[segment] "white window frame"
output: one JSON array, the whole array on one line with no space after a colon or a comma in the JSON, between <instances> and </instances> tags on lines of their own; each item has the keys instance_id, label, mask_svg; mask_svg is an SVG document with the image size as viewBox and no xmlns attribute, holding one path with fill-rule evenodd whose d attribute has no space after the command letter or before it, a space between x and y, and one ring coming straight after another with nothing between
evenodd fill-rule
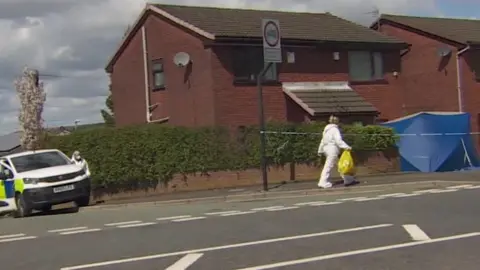
<instances>
[{"instance_id":1,"label":"white window frame","mask_svg":"<svg viewBox=\"0 0 480 270\"><path fill-rule=\"evenodd\" d=\"M151 61L151 66L152 82L153 90L157 90L164 89L165 87L165 70L164 66L163 59L156 59ZM158 84L157 81L157 75L161 75L162 84ZM160 68L159 68L155 66L160 65Z\"/></svg>"}]
</instances>

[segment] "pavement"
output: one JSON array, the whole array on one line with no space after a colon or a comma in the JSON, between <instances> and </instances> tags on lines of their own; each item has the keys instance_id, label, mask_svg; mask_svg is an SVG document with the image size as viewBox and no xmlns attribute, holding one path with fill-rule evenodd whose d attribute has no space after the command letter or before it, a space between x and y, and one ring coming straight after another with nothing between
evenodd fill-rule
<instances>
[{"instance_id":1,"label":"pavement","mask_svg":"<svg viewBox=\"0 0 480 270\"><path fill-rule=\"evenodd\" d=\"M214 202L234 200L240 200L284 196L284 194L309 194L322 192L326 191L317 188L317 184L318 180L293 181L285 181L278 183L268 185L268 191L263 191L263 186L259 185L247 186L235 188L226 188L210 190L194 191L184 191L167 193L147 194L143 196L133 196L125 198L119 198L96 202L94 206L125 205L136 203L171 204L198 202ZM480 171L461 171L459 172L423 173L396 173L362 176L357 179L361 182L361 187L366 187L378 185L398 185L415 182L426 182L449 181L461 182L470 181L480 181ZM342 189L347 191L351 188L344 188L340 179L334 179L335 186L335 190Z\"/></svg>"},{"instance_id":2,"label":"pavement","mask_svg":"<svg viewBox=\"0 0 480 270\"><path fill-rule=\"evenodd\" d=\"M256 200L245 200L168 205L154 204L133 204L129 207L65 209L21 219L0 219L0 260L6 269L31 270L68 270L81 269L104 270L140 269L151 270L204 270L219 269L223 270L300 269L366 269L370 270L431 269L440 270L453 269L476 270L480 261L478 254L478 246L480 242L480 217L477 204L480 193L480 181L464 179L449 181L423 181L401 185L389 185L352 188L348 193L342 190L306 195L302 194Z\"/></svg>"}]
</instances>

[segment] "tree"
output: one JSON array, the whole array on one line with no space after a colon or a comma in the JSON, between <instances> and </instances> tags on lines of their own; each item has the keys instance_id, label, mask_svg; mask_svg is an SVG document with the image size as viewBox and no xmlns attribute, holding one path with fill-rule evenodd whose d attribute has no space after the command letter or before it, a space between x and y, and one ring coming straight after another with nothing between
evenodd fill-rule
<instances>
[{"instance_id":1,"label":"tree","mask_svg":"<svg viewBox=\"0 0 480 270\"><path fill-rule=\"evenodd\" d=\"M24 150L34 150L38 148L42 138L43 126L43 120L42 116L45 100L46 102L46 93L44 90L43 83L39 81L39 74L38 70L32 69L25 67L22 76L15 80L14 84L20 101L20 108L19 117L20 127L22 132L21 137L21 144Z\"/></svg>"},{"instance_id":2,"label":"tree","mask_svg":"<svg viewBox=\"0 0 480 270\"><path fill-rule=\"evenodd\" d=\"M109 126L113 126L115 125L115 121L113 107L113 102L111 90L111 82L109 85L109 94L106 100L105 104L108 110L109 111L101 109L101 114L103 118L106 125Z\"/></svg>"}]
</instances>

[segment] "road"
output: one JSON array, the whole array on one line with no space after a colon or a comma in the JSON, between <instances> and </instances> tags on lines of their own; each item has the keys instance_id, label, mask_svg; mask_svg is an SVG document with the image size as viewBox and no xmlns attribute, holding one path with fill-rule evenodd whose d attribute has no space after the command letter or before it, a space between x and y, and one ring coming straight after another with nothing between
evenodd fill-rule
<instances>
[{"instance_id":1,"label":"road","mask_svg":"<svg viewBox=\"0 0 480 270\"><path fill-rule=\"evenodd\" d=\"M480 213L478 209L480 186L478 182L473 184L445 183L441 185L414 184L394 187L373 187L369 189L353 189L349 192L339 191L306 196L294 196L264 200L176 205L135 205L128 207L82 209L77 213L68 209L47 215L39 215L24 219L0 218L0 260L6 269L31 270L66 270L81 269L104 270L140 269L197 270L225 269L237 270L284 269L355 269L381 270L426 269L478 269L480 236Z\"/></svg>"}]
</instances>

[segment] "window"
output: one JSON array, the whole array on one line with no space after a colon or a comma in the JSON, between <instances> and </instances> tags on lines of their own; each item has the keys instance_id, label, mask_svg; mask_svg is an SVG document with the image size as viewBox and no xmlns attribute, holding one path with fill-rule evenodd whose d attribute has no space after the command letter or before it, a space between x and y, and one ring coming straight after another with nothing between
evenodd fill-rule
<instances>
[{"instance_id":1,"label":"window","mask_svg":"<svg viewBox=\"0 0 480 270\"><path fill-rule=\"evenodd\" d=\"M13 177L14 177L13 173L10 169L3 165L0 165L0 173L4 174L6 177L6 179L0 179L0 180L4 180L9 179Z\"/></svg>"},{"instance_id":2,"label":"window","mask_svg":"<svg viewBox=\"0 0 480 270\"><path fill-rule=\"evenodd\" d=\"M264 63L263 58L263 48L259 47L238 47L233 50L233 71L235 79L235 82L253 83L257 81L257 76L267 63ZM264 78L264 82L274 82L278 81L278 75L277 66L274 62L265 74Z\"/></svg>"},{"instance_id":3,"label":"window","mask_svg":"<svg viewBox=\"0 0 480 270\"><path fill-rule=\"evenodd\" d=\"M11 166L8 160L4 159L6 160L2 160L3 163L8 166L11 167Z\"/></svg>"},{"instance_id":4,"label":"window","mask_svg":"<svg viewBox=\"0 0 480 270\"><path fill-rule=\"evenodd\" d=\"M153 89L155 90L164 89L165 87L165 81L164 68L162 59L157 59L152 61L152 71L153 85Z\"/></svg>"},{"instance_id":5,"label":"window","mask_svg":"<svg viewBox=\"0 0 480 270\"><path fill-rule=\"evenodd\" d=\"M358 51L352 51L348 53L349 61L349 73L351 81L367 81L382 80L384 75L383 66L383 58L382 53L378 52Z\"/></svg>"},{"instance_id":6,"label":"window","mask_svg":"<svg viewBox=\"0 0 480 270\"><path fill-rule=\"evenodd\" d=\"M52 151L50 152L43 152L32 154L24 155L16 157L11 158L12 164L14 165L15 169L18 173L52 167L72 164L71 162L67 157L56 151Z\"/></svg>"}]
</instances>

